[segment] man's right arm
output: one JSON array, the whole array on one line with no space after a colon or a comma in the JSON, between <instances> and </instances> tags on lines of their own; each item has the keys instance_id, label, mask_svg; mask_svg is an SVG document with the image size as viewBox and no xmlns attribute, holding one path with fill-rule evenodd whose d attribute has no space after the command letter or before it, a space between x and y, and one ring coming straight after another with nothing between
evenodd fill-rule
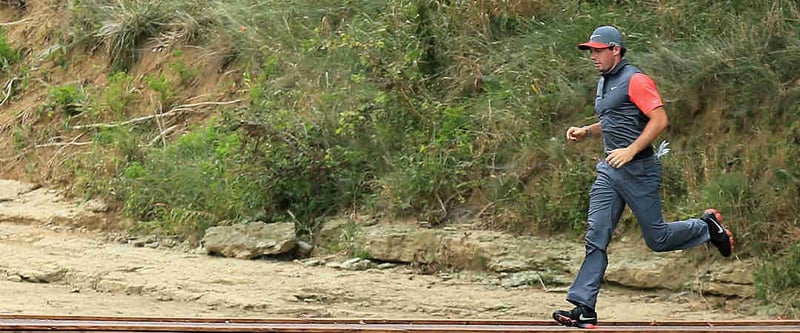
<instances>
[{"instance_id":1,"label":"man's right arm","mask_svg":"<svg viewBox=\"0 0 800 333\"><path fill-rule=\"evenodd\" d=\"M593 124L581 127L570 127L567 131L566 135L568 141L575 142L579 141L585 137L589 137L599 135L601 131L600 123L598 122Z\"/></svg>"}]
</instances>

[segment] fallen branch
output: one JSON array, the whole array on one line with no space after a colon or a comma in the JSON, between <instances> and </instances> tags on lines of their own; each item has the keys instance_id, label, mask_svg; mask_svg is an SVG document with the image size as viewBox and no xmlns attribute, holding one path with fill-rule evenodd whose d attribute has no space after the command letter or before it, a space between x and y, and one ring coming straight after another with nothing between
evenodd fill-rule
<instances>
[{"instance_id":1,"label":"fallen branch","mask_svg":"<svg viewBox=\"0 0 800 333\"><path fill-rule=\"evenodd\" d=\"M222 102L201 102L189 104L188 104L177 105L172 108L187 108L199 106L216 105L225 105L237 103L242 101L237 99L237 100Z\"/></svg>"},{"instance_id":2,"label":"fallen branch","mask_svg":"<svg viewBox=\"0 0 800 333\"><path fill-rule=\"evenodd\" d=\"M78 142L76 141L88 132L82 132L71 140L70 142L43 144L43 146L60 146L50 159L47 164L48 166L48 170L53 170L55 165L54 161L58 156L62 154L65 149L69 146L75 145L79 145L79 146L91 144L91 142ZM68 158L63 159L59 164L64 163L62 162L66 160L70 157L66 157Z\"/></svg>"},{"instance_id":3,"label":"fallen branch","mask_svg":"<svg viewBox=\"0 0 800 333\"><path fill-rule=\"evenodd\" d=\"M15 80L19 80L19 78L17 77L13 77L15 78L10 79L7 84L6 87L5 95L4 99L0 102L0 106L2 106L9 98L11 94L11 91L13 83Z\"/></svg>"},{"instance_id":4,"label":"fallen branch","mask_svg":"<svg viewBox=\"0 0 800 333\"><path fill-rule=\"evenodd\" d=\"M88 145L92 144L91 140L90 142L62 142L54 143L40 144L35 146L35 148L51 147L72 146L70 145L79 146Z\"/></svg>"},{"instance_id":5,"label":"fallen branch","mask_svg":"<svg viewBox=\"0 0 800 333\"><path fill-rule=\"evenodd\" d=\"M123 126L134 123L149 120L155 118L168 116L179 113L181 113L177 111L172 111L165 113L145 116L131 119L126 121L113 123L102 123L83 125L77 125L72 127L72 129L102 128L112 128L116 127Z\"/></svg>"},{"instance_id":6,"label":"fallen branch","mask_svg":"<svg viewBox=\"0 0 800 333\"><path fill-rule=\"evenodd\" d=\"M193 107L213 105L227 105L241 102L241 100L232 100L234 101L220 102L206 102L190 104L180 105L174 107L167 112L130 119L126 121L113 123L102 123L83 125L77 125L72 127L72 129L102 128L111 128L123 126L130 124L173 115L188 111L193 111Z\"/></svg>"},{"instance_id":7,"label":"fallen branch","mask_svg":"<svg viewBox=\"0 0 800 333\"><path fill-rule=\"evenodd\" d=\"M22 23L26 21L30 20L30 18L25 18L20 20L11 22L6 22L0 23L0 26L8 26L17 24Z\"/></svg>"},{"instance_id":8,"label":"fallen branch","mask_svg":"<svg viewBox=\"0 0 800 333\"><path fill-rule=\"evenodd\" d=\"M177 129L179 125L174 125L172 126L167 128L162 131L159 135L154 138L149 142L149 146L153 146L157 141L161 140L171 133Z\"/></svg>"},{"instance_id":9,"label":"fallen branch","mask_svg":"<svg viewBox=\"0 0 800 333\"><path fill-rule=\"evenodd\" d=\"M54 142L43 144L36 145L35 148L50 147L62 147L57 154L61 152L65 146L75 145L77 146L88 145L93 142L77 142L78 139L88 132L83 132L68 142ZM50 139L52 140L60 137L52 138Z\"/></svg>"}]
</instances>

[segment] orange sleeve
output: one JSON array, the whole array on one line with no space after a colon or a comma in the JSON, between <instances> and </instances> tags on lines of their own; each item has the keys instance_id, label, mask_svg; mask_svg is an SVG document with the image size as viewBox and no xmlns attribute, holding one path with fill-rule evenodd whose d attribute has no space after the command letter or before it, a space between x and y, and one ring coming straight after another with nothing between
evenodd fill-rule
<instances>
[{"instance_id":1,"label":"orange sleeve","mask_svg":"<svg viewBox=\"0 0 800 333\"><path fill-rule=\"evenodd\" d=\"M640 73L636 73L631 78L629 84L629 99L645 114L663 105L660 95L653 80L647 75Z\"/></svg>"}]
</instances>

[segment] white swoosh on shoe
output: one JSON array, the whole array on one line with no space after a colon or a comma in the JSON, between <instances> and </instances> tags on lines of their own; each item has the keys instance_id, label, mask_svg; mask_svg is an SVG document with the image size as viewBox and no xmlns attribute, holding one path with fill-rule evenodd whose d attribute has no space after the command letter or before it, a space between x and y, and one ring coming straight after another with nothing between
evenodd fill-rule
<instances>
[{"instance_id":1,"label":"white swoosh on shoe","mask_svg":"<svg viewBox=\"0 0 800 333\"><path fill-rule=\"evenodd\" d=\"M712 221L718 228L719 229L717 233L721 233L720 234L724 233L724 228L717 222L713 220Z\"/></svg>"}]
</instances>

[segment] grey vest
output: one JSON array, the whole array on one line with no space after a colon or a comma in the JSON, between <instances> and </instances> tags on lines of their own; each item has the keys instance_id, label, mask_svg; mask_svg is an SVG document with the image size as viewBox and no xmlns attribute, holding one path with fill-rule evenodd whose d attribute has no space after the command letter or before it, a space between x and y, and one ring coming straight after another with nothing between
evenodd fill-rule
<instances>
[{"instance_id":1,"label":"grey vest","mask_svg":"<svg viewBox=\"0 0 800 333\"><path fill-rule=\"evenodd\" d=\"M602 75L598 82L595 103L595 113L599 117L604 145L605 152L626 147L633 143L642 133L649 119L631 100L628 94L630 80L633 75L641 71L623 59L619 64L610 71ZM646 158L653 155L652 147L647 147L635 156L634 159Z\"/></svg>"}]
</instances>

